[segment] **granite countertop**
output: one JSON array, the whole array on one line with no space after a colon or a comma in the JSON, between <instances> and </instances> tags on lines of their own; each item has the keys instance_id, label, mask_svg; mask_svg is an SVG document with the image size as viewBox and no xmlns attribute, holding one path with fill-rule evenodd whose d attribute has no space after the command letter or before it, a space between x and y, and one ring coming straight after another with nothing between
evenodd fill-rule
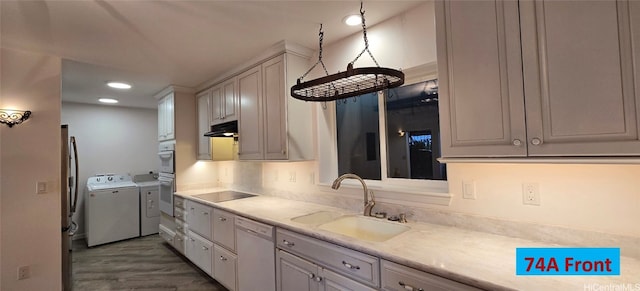
<instances>
[{"instance_id":1,"label":"granite countertop","mask_svg":"<svg viewBox=\"0 0 640 291\"><path fill-rule=\"evenodd\" d=\"M515 255L517 247L546 247L559 246L527 240L433 224L409 222L410 230L383 242L374 242L361 240L320 229L316 226L294 222L292 218L320 211L331 211L346 214L358 214L343 209L311 203L284 199L271 196L259 196L217 203L213 203L191 196L226 189L214 189L176 192L177 195L213 206L252 219L333 243L466 284L489 290L621 290L640 290L640 260L624 256L620 258L620 276L515 276Z\"/></svg>"}]
</instances>

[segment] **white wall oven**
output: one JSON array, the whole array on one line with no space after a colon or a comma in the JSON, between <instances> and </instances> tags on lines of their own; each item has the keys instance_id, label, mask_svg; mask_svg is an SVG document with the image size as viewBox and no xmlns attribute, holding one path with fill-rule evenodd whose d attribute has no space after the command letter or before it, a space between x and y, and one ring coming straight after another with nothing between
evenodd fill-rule
<instances>
[{"instance_id":1,"label":"white wall oven","mask_svg":"<svg viewBox=\"0 0 640 291\"><path fill-rule=\"evenodd\" d=\"M175 141L169 141L167 142L163 142L159 144L159 153L158 153L160 164L158 182L159 180L160 211L173 217L173 196L175 189L175 159L174 155L175 151Z\"/></svg>"}]
</instances>

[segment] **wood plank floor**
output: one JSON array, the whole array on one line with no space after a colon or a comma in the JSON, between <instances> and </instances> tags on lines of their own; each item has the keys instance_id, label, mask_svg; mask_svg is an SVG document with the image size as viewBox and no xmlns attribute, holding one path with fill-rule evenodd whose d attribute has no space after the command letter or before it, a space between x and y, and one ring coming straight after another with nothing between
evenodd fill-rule
<instances>
[{"instance_id":1,"label":"wood plank floor","mask_svg":"<svg viewBox=\"0 0 640 291\"><path fill-rule=\"evenodd\" d=\"M167 244L157 235L143 237L88 248L85 240L77 240L73 242L72 261L73 291L98 290L151 290L155 291L176 290L202 290L223 291L228 290L188 261Z\"/></svg>"}]
</instances>

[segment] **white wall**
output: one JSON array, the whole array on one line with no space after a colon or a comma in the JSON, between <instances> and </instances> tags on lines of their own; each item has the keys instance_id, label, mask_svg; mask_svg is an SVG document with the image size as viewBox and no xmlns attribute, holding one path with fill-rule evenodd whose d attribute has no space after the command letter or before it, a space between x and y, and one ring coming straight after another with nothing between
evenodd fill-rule
<instances>
[{"instance_id":1,"label":"white wall","mask_svg":"<svg viewBox=\"0 0 640 291\"><path fill-rule=\"evenodd\" d=\"M61 290L61 262L60 165L61 144L60 139L60 106L61 58L27 53L2 48L0 54L0 108L32 110L32 117L24 123L11 128L0 124L0 155L2 178L0 190L1 201L0 212L1 221L0 255L1 276L0 290L6 291L19 290ZM18 266L31 266L31 278L18 281L16 277ZM37 181L46 181L51 192L45 194L37 195L35 191Z\"/></svg>"},{"instance_id":2,"label":"white wall","mask_svg":"<svg viewBox=\"0 0 640 291\"><path fill-rule=\"evenodd\" d=\"M79 174L79 198L77 211L73 218L79 224L78 237L82 237L84 233L84 197L86 182L90 176L107 173L124 174L128 173L132 175L158 171L157 142L157 109L151 109L119 107L63 102L61 119L63 124L69 124L69 136L75 136L78 148Z\"/></svg>"}]
</instances>

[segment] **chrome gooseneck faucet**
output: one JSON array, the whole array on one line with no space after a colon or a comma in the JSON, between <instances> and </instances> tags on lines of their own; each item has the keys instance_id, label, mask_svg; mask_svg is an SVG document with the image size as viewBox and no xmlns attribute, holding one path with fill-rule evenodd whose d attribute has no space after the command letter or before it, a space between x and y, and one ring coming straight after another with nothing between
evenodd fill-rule
<instances>
[{"instance_id":1,"label":"chrome gooseneck faucet","mask_svg":"<svg viewBox=\"0 0 640 291\"><path fill-rule=\"evenodd\" d=\"M371 211L375 204L375 200L374 197L373 192L369 191L363 179L355 174L348 173L342 175L335 179L331 187L331 188L335 190L339 189L341 182L345 179L354 179L360 181L363 187L364 195L364 211L363 216L371 216Z\"/></svg>"}]
</instances>

